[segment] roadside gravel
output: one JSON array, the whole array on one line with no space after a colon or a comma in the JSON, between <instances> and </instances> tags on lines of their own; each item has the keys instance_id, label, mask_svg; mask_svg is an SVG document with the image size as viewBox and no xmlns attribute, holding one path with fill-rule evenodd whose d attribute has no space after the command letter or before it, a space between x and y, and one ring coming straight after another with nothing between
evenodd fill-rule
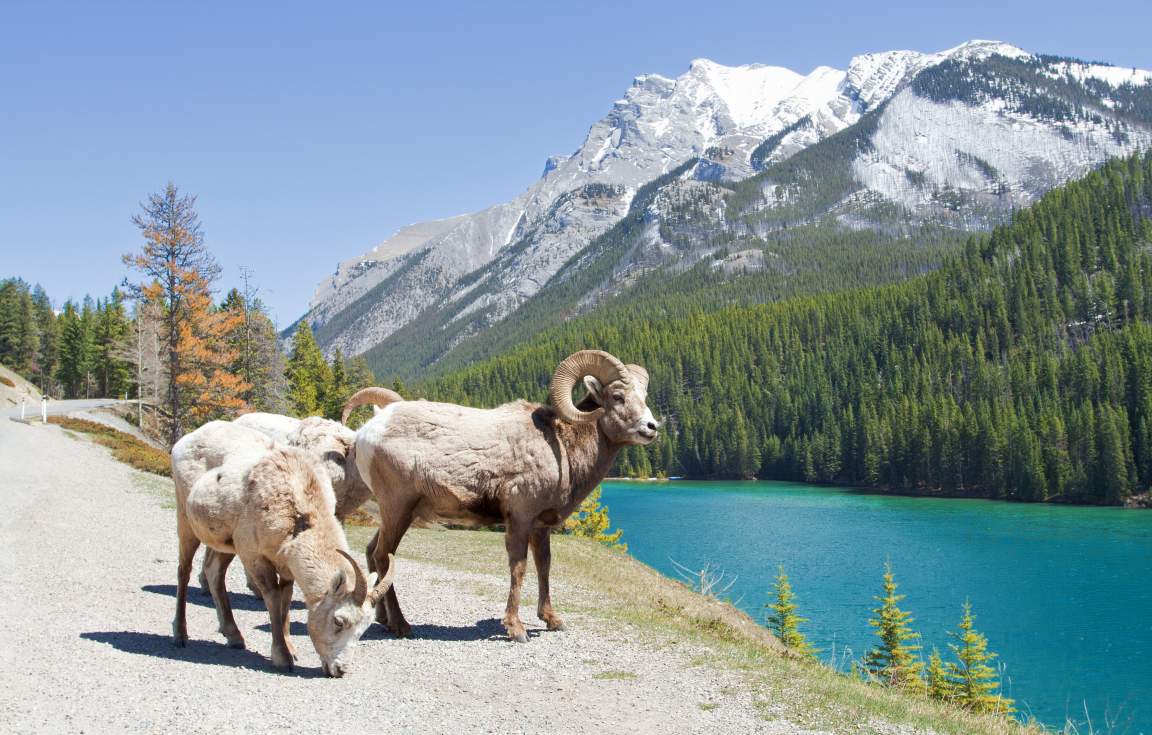
<instances>
[{"instance_id":1,"label":"roadside gravel","mask_svg":"<svg viewBox=\"0 0 1152 735\"><path fill-rule=\"evenodd\" d=\"M26 426L3 420L0 426L0 659L5 674L0 693L0 730L7 732L284 732L288 731L558 733L594 732L806 733L788 721L762 719L741 676L698 663L708 652L649 638L626 626L591 617L567 614L570 631L550 634L532 620L533 604L523 608L531 639L525 646L506 641L499 619L506 582L503 574L468 574L405 559L401 546L398 584L415 637L397 641L375 624L355 651L352 672L340 681L323 678L303 625L307 614L297 602L291 626L300 660L294 674L274 674L267 658L271 640L263 604L247 592L238 562L229 579L237 621L247 640L248 651L225 648L208 597L190 594L188 648L174 649L169 640L176 566L174 521L168 481L139 473L112 460L104 449L53 426ZM561 567L554 575L560 611L567 593Z\"/></svg>"}]
</instances>

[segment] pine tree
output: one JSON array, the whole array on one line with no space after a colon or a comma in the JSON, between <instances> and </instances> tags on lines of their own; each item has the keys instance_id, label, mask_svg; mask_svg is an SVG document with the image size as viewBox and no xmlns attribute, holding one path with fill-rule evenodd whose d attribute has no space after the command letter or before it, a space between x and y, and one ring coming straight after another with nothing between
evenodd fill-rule
<instances>
[{"instance_id":1,"label":"pine tree","mask_svg":"<svg viewBox=\"0 0 1152 735\"><path fill-rule=\"evenodd\" d=\"M39 345L38 333L36 327L35 309L28 286L24 281L17 279L8 279L0 282L0 361L14 371L29 378L32 374Z\"/></svg>"},{"instance_id":2,"label":"pine tree","mask_svg":"<svg viewBox=\"0 0 1152 735\"><path fill-rule=\"evenodd\" d=\"M35 313L36 327L39 337L39 348L36 356L34 373L41 392L46 395L53 391L55 373L58 357L59 334L56 315L52 307L51 301L42 287L38 285L33 289L32 298Z\"/></svg>"},{"instance_id":3,"label":"pine tree","mask_svg":"<svg viewBox=\"0 0 1152 735\"><path fill-rule=\"evenodd\" d=\"M983 713L1007 714L1014 711L1013 700L1004 697L999 693L1000 683L996 670L988 665L997 655L987 650L987 638L973 628L974 620L970 603L966 601L963 607L963 613L957 632L949 634L957 643L948 644L957 660L948 666L949 687L955 701L970 710Z\"/></svg>"},{"instance_id":4,"label":"pine tree","mask_svg":"<svg viewBox=\"0 0 1152 735\"><path fill-rule=\"evenodd\" d=\"M84 323L74 302L67 301L59 318L60 335L59 356L57 371L57 378L63 386L64 398L75 398L83 396L89 370L90 344L90 335L86 332Z\"/></svg>"},{"instance_id":5,"label":"pine tree","mask_svg":"<svg viewBox=\"0 0 1152 735\"><path fill-rule=\"evenodd\" d=\"M952 684L947 667L945 666L937 649L933 648L929 658L926 674L926 684L928 696L941 701L949 701L953 698Z\"/></svg>"},{"instance_id":6,"label":"pine tree","mask_svg":"<svg viewBox=\"0 0 1152 735\"><path fill-rule=\"evenodd\" d=\"M117 397L128 391L132 381L131 366L124 357L131 337L132 328L127 316L120 291L114 288L112 294L104 302L97 302L94 331L92 343L93 353L93 370L99 394L104 397Z\"/></svg>"},{"instance_id":7,"label":"pine tree","mask_svg":"<svg viewBox=\"0 0 1152 735\"><path fill-rule=\"evenodd\" d=\"M814 660L818 650L813 647L799 629L799 624L807 620L798 615L794 594L784 568L780 565L773 589L774 601L765 605L773 612L767 618L769 627L780 641L792 652L802 658Z\"/></svg>"},{"instance_id":8,"label":"pine tree","mask_svg":"<svg viewBox=\"0 0 1152 735\"><path fill-rule=\"evenodd\" d=\"M340 421L344 405L351 396L347 377L346 364L340 349L336 348L331 365L329 382L324 391L325 399L324 414L328 419Z\"/></svg>"},{"instance_id":9,"label":"pine tree","mask_svg":"<svg viewBox=\"0 0 1152 735\"><path fill-rule=\"evenodd\" d=\"M576 511L563 522L563 533L591 539L615 549L627 552L627 544L620 541L623 533L622 528L612 532L608 532L611 525L607 506L601 505L600 501L602 489L598 486L580 505Z\"/></svg>"},{"instance_id":10,"label":"pine tree","mask_svg":"<svg viewBox=\"0 0 1152 735\"><path fill-rule=\"evenodd\" d=\"M292 349L287 362L286 374L288 379L288 402L291 410L299 417L321 415L325 409L325 391L331 382L330 369L314 339L311 327L306 320L301 320L293 337Z\"/></svg>"},{"instance_id":11,"label":"pine tree","mask_svg":"<svg viewBox=\"0 0 1152 735\"><path fill-rule=\"evenodd\" d=\"M219 275L219 267L205 247L203 235L193 196L181 195L175 184L169 183L161 193L153 194L133 221L146 241L138 253L125 255L124 263L144 276L143 282L130 286L135 298L160 305L163 313L161 340L167 392L163 402L167 415L167 438L171 446L197 422L233 413L244 406L242 395L248 385L231 371L235 356L227 344L226 335L234 326L230 316L214 308L210 292L211 285Z\"/></svg>"},{"instance_id":12,"label":"pine tree","mask_svg":"<svg viewBox=\"0 0 1152 735\"><path fill-rule=\"evenodd\" d=\"M914 620L909 613L900 609L898 604L906 596L896 594L897 586L890 562L886 562L882 595L875 598L881 605L873 610L875 616L869 622L880 639L880 644L865 655L864 664L867 671L885 685L906 688L919 691L925 686L921 676L923 664L917 653L921 648L917 642L919 634L911 630L911 624Z\"/></svg>"}]
</instances>

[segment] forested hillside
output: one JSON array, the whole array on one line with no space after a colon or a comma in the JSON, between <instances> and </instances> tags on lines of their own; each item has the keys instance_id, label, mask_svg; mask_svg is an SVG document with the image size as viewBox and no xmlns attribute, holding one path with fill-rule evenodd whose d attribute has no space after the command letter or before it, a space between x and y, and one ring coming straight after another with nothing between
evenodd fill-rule
<instances>
[{"instance_id":1,"label":"forested hillside","mask_svg":"<svg viewBox=\"0 0 1152 735\"><path fill-rule=\"evenodd\" d=\"M1054 190L989 235L974 236L940 269L901 283L798 298L776 304L693 308L675 288L646 297L640 310L633 303L600 310L548 330L506 354L424 382L418 392L429 397L489 406L516 397L543 399L550 371L563 356L580 347L599 347L646 366L652 375L650 402L669 424L658 444L622 455L621 473L766 478L849 483L898 492L936 492L1027 500L1117 503L1149 486L1152 475L1152 161L1151 153L1111 162L1081 180Z\"/></svg>"}]
</instances>

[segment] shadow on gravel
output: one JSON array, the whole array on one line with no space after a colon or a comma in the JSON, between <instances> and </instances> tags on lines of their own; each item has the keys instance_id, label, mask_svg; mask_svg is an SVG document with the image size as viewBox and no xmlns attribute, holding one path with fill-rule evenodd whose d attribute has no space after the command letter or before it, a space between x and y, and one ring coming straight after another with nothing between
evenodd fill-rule
<instances>
[{"instance_id":1,"label":"shadow on gravel","mask_svg":"<svg viewBox=\"0 0 1152 735\"><path fill-rule=\"evenodd\" d=\"M251 650L230 649L222 643L203 640L189 640L185 648L174 647L170 636L134 631L102 631L98 632L86 632L79 635L83 639L106 644L124 652L189 663L220 666L277 673L268 658ZM309 678L321 678L323 674L319 667L312 668L296 666L292 674Z\"/></svg>"},{"instance_id":2,"label":"shadow on gravel","mask_svg":"<svg viewBox=\"0 0 1152 735\"><path fill-rule=\"evenodd\" d=\"M248 592L239 592L229 590L229 597L233 610L259 611L263 612L267 609L263 600ZM211 596L197 587L190 586L187 597L187 603L209 608L215 608ZM176 592L176 584L153 584L140 587L143 591L175 598ZM293 600L291 609L300 610L306 609L302 600Z\"/></svg>"},{"instance_id":3,"label":"shadow on gravel","mask_svg":"<svg viewBox=\"0 0 1152 735\"><path fill-rule=\"evenodd\" d=\"M418 624L412 626L412 638L417 639L453 642L494 641L508 642L507 635L500 619L491 618L478 621L474 626L450 626L431 624ZM362 640L386 640L394 637L384 625L374 624L363 635ZM527 629L528 638L539 637L541 630Z\"/></svg>"}]
</instances>

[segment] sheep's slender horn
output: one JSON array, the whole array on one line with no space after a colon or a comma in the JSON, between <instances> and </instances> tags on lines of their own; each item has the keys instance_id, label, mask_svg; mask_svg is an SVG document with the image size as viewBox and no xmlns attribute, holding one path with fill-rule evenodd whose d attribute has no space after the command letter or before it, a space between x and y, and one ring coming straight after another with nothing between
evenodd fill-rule
<instances>
[{"instance_id":1,"label":"sheep's slender horn","mask_svg":"<svg viewBox=\"0 0 1152 735\"><path fill-rule=\"evenodd\" d=\"M354 603L358 606L362 605L368 593L367 585L367 581L364 574L359 565L348 553L338 547L337 552L347 560L351 565L354 571L355 579L355 584L352 596Z\"/></svg>"},{"instance_id":2,"label":"sheep's slender horn","mask_svg":"<svg viewBox=\"0 0 1152 735\"><path fill-rule=\"evenodd\" d=\"M341 421L346 424L351 413L358 407L364 405L375 405L383 407L396 402L405 400L399 394L392 390L379 387L369 387L360 390L349 398L344 408Z\"/></svg>"},{"instance_id":3,"label":"sheep's slender horn","mask_svg":"<svg viewBox=\"0 0 1152 735\"><path fill-rule=\"evenodd\" d=\"M649 381L649 375L645 368L639 365L633 364L626 364L626 368L640 389L646 392Z\"/></svg>"},{"instance_id":4,"label":"sheep's slender horn","mask_svg":"<svg viewBox=\"0 0 1152 735\"><path fill-rule=\"evenodd\" d=\"M571 396L572 389L578 381L589 375L593 376L605 386L615 381L621 381L627 385L631 385L631 376L623 363L609 353L598 350L582 350L571 355L561 362L554 372L549 389L552 406L561 420L574 423L592 422L598 420L603 413L603 407L590 411L582 411L576 408Z\"/></svg>"},{"instance_id":5,"label":"sheep's slender horn","mask_svg":"<svg viewBox=\"0 0 1152 735\"><path fill-rule=\"evenodd\" d=\"M388 554L388 571L376 584L372 591L367 596L367 602L368 606L374 607L384 595L392 586L396 570L396 562L393 554Z\"/></svg>"}]
</instances>

